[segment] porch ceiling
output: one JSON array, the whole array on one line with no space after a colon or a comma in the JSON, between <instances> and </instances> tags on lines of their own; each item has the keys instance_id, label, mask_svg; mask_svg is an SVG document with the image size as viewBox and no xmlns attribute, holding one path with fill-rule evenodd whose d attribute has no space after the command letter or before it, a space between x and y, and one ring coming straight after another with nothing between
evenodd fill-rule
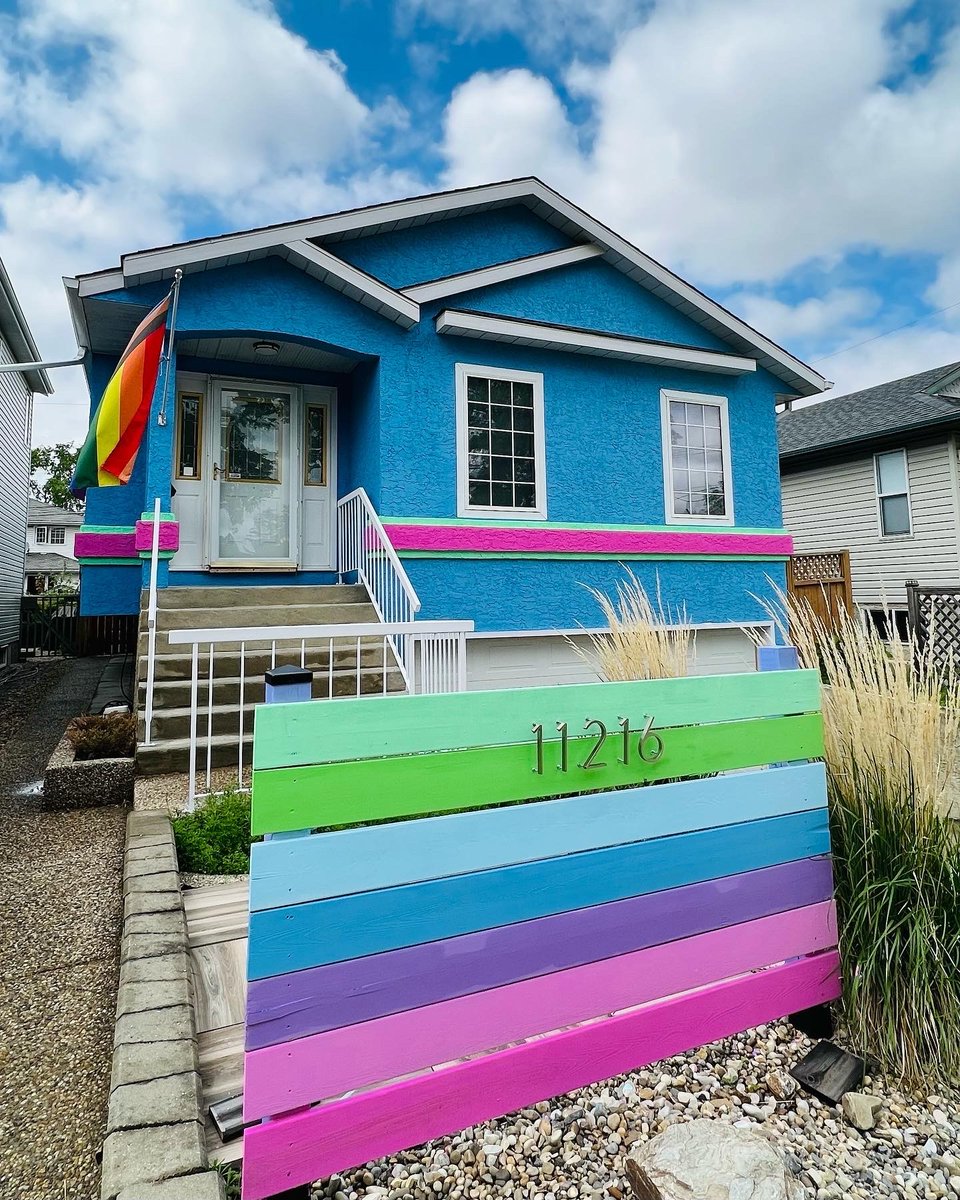
<instances>
[{"instance_id":1,"label":"porch ceiling","mask_svg":"<svg viewBox=\"0 0 960 1200\"><path fill-rule=\"evenodd\" d=\"M265 335L257 337L222 337L177 338L177 356L207 359L220 359L231 362L255 363L273 368L280 367L322 372L345 372L351 370L359 360L317 347L290 342L276 342L280 347L278 354L267 359L253 350L256 341L271 340Z\"/></svg>"}]
</instances>

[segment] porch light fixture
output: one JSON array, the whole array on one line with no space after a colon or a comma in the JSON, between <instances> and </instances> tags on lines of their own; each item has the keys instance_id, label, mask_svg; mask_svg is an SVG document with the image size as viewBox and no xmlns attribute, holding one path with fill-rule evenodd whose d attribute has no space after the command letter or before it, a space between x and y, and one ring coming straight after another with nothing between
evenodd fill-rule
<instances>
[{"instance_id":1,"label":"porch light fixture","mask_svg":"<svg viewBox=\"0 0 960 1200\"><path fill-rule=\"evenodd\" d=\"M277 356L280 351L280 344L269 341L258 341L253 344L253 349L254 353L261 357L270 358Z\"/></svg>"}]
</instances>

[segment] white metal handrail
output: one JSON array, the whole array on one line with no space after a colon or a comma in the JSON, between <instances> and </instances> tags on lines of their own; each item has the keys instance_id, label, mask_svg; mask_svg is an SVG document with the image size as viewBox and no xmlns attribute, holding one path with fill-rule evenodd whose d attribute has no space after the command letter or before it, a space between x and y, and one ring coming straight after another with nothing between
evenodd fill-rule
<instances>
[{"instance_id":1,"label":"white metal handrail","mask_svg":"<svg viewBox=\"0 0 960 1200\"><path fill-rule=\"evenodd\" d=\"M341 578L355 573L359 582L365 586L377 615L383 623L411 622L421 607L421 602L365 490L360 487L337 501L338 573ZM393 648L398 665L408 684L409 649L400 642L393 642Z\"/></svg>"},{"instance_id":2,"label":"white metal handrail","mask_svg":"<svg viewBox=\"0 0 960 1200\"><path fill-rule=\"evenodd\" d=\"M147 618L147 661L144 745L151 745L152 738L156 649L157 615L158 600L157 595L157 587L159 560L161 500L158 496L154 504Z\"/></svg>"},{"instance_id":3,"label":"white metal handrail","mask_svg":"<svg viewBox=\"0 0 960 1200\"><path fill-rule=\"evenodd\" d=\"M345 684L344 696L388 694L391 669L400 670L405 692L421 694L463 691L466 687L466 634L474 630L473 621L409 621L291 626L262 626L171 630L168 636L171 645L191 646L188 809L193 809L197 796L210 793L212 782L216 685L226 683L238 690L238 703L229 702L227 716L236 710L237 789L243 789L244 739L247 734L245 705L249 687L264 671L248 672L248 654L268 655L271 668L285 660L315 670L320 679L314 698L334 701L338 684ZM206 709L205 792L196 791L198 734L201 718L201 645L204 649ZM217 674L216 650L237 654L236 674ZM372 669L382 675L377 692L364 691L364 657L373 658ZM402 645L406 661L402 670L394 647ZM337 669L338 655L344 665Z\"/></svg>"}]
</instances>

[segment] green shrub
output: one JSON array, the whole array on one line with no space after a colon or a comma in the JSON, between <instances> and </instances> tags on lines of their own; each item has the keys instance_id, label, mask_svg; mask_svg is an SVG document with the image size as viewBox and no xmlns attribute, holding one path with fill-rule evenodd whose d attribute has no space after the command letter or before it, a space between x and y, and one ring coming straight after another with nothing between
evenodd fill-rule
<instances>
[{"instance_id":1,"label":"green shrub","mask_svg":"<svg viewBox=\"0 0 960 1200\"><path fill-rule=\"evenodd\" d=\"M106 716L83 716L74 719L67 728L66 736L73 749L76 760L87 760L117 757L132 757L136 749L136 718L128 713Z\"/></svg>"},{"instance_id":2,"label":"green shrub","mask_svg":"<svg viewBox=\"0 0 960 1200\"><path fill-rule=\"evenodd\" d=\"M195 812L178 815L173 821L179 865L181 870L200 874L237 875L249 873L250 829L250 796L233 791L229 791L207 798Z\"/></svg>"},{"instance_id":3,"label":"green shrub","mask_svg":"<svg viewBox=\"0 0 960 1200\"><path fill-rule=\"evenodd\" d=\"M240 1200L241 1192L242 1173L239 1165L235 1163L227 1163L219 1161L212 1163L223 1181L224 1187L225 1200Z\"/></svg>"}]
</instances>

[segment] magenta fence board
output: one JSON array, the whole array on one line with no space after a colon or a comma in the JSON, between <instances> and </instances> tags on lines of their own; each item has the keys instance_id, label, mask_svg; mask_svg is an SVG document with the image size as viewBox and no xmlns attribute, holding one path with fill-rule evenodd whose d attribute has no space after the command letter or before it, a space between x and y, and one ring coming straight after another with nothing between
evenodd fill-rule
<instances>
[{"instance_id":1,"label":"magenta fence board","mask_svg":"<svg viewBox=\"0 0 960 1200\"><path fill-rule=\"evenodd\" d=\"M831 901L566 970L256 1051L245 1059L244 1119L253 1120L389 1080L478 1052L696 988L767 966L773 961L804 956L834 947L837 941L835 905Z\"/></svg>"},{"instance_id":2,"label":"magenta fence board","mask_svg":"<svg viewBox=\"0 0 960 1200\"><path fill-rule=\"evenodd\" d=\"M250 1050L452 998L762 917L792 907L803 907L825 901L834 894L830 859L821 856L601 905L577 909L547 917L252 982L248 986L246 1044Z\"/></svg>"},{"instance_id":3,"label":"magenta fence board","mask_svg":"<svg viewBox=\"0 0 960 1200\"><path fill-rule=\"evenodd\" d=\"M702 1045L776 1018L791 1010L818 1005L839 995L839 955L834 951L804 958L677 997L669 997L598 1022L559 1033L253 1127L245 1133L243 1200L262 1200L306 1180L314 1180L456 1130Z\"/></svg>"}]
</instances>

